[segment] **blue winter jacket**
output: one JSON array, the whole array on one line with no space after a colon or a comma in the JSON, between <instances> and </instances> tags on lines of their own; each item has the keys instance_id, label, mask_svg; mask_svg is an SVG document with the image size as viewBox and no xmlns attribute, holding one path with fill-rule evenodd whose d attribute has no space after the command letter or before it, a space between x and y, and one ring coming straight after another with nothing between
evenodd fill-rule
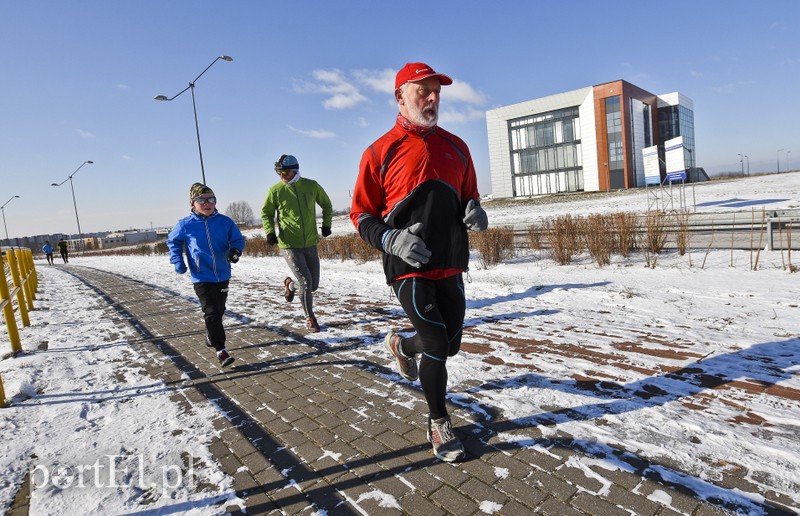
<instances>
[{"instance_id":1,"label":"blue winter jacket","mask_svg":"<svg viewBox=\"0 0 800 516\"><path fill-rule=\"evenodd\" d=\"M42 251L46 254L53 254L54 248L48 243L47 243L42 247Z\"/></svg>"},{"instance_id":2,"label":"blue winter jacket","mask_svg":"<svg viewBox=\"0 0 800 516\"><path fill-rule=\"evenodd\" d=\"M194 213L180 220L169 234L167 241L170 257L170 263L174 264L183 263L183 256L185 251L187 257L188 267L193 282L221 282L231 279L231 264L225 259L229 249L237 249L243 252L245 245L245 239L232 219L216 211L211 216L207 217Z\"/></svg>"}]
</instances>

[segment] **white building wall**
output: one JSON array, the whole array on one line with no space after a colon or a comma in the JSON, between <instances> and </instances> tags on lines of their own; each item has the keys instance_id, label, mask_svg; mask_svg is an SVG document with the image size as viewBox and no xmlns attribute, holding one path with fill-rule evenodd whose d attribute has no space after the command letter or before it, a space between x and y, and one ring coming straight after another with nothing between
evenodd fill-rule
<instances>
[{"instance_id":1,"label":"white building wall","mask_svg":"<svg viewBox=\"0 0 800 516\"><path fill-rule=\"evenodd\" d=\"M598 161L596 129L595 130L596 116L594 102L593 88L590 87L587 95L579 107L579 121L581 129L581 145L584 187L584 191L599 191L599 181L600 165Z\"/></svg>"},{"instance_id":2,"label":"white building wall","mask_svg":"<svg viewBox=\"0 0 800 516\"><path fill-rule=\"evenodd\" d=\"M657 96L659 108L663 107L681 105L693 111L693 101L685 95L679 92L671 92L673 93L663 94Z\"/></svg>"},{"instance_id":3,"label":"white building wall","mask_svg":"<svg viewBox=\"0 0 800 516\"><path fill-rule=\"evenodd\" d=\"M642 151L645 147L645 129L644 120L645 104L637 99L630 98L631 127L632 133L632 154L633 158L632 163L635 184L630 186L645 186L644 164Z\"/></svg>"},{"instance_id":4,"label":"white building wall","mask_svg":"<svg viewBox=\"0 0 800 516\"><path fill-rule=\"evenodd\" d=\"M486 112L491 182L494 196L500 198L514 196L510 155L510 146L508 128L508 120L575 106L580 106L581 128L582 139L590 134L594 137L594 131L593 120L590 131L585 131L583 120L583 105L588 101L593 115L592 86L580 89L494 109ZM584 186L587 182L586 165L586 154L587 142L582 140L582 147L584 167ZM593 162L597 163L595 145L592 151L595 155Z\"/></svg>"}]
</instances>

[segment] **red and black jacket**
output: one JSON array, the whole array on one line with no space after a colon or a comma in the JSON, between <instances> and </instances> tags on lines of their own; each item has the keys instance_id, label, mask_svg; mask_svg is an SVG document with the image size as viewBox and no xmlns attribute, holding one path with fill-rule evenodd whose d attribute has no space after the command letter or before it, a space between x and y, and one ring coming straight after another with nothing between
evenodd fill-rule
<instances>
[{"instance_id":1,"label":"red and black jacket","mask_svg":"<svg viewBox=\"0 0 800 516\"><path fill-rule=\"evenodd\" d=\"M460 138L437 126L423 129L411 125L399 114L394 127L365 150L362 156L358 178L353 193L350 217L362 239L381 251L381 237L388 229L403 229L420 221L424 225L419 235L432 253L429 262L418 269L391 255L384 254L383 263L387 283L405 276L442 277L441 270L467 271L469 256L467 229L462 220L467 202L471 199L479 199L476 174L468 147Z\"/></svg>"}]
</instances>

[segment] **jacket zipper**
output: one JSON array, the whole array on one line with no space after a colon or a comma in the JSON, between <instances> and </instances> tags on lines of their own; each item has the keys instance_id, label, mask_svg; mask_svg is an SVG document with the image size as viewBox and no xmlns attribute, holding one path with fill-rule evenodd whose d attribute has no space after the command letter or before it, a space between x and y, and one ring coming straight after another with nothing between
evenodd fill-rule
<instances>
[{"instance_id":1,"label":"jacket zipper","mask_svg":"<svg viewBox=\"0 0 800 516\"><path fill-rule=\"evenodd\" d=\"M219 279L216 268L216 260L214 250L211 239L209 226L208 223L208 218L204 218L204 222L209 250L211 255L212 270L218 282Z\"/></svg>"}]
</instances>

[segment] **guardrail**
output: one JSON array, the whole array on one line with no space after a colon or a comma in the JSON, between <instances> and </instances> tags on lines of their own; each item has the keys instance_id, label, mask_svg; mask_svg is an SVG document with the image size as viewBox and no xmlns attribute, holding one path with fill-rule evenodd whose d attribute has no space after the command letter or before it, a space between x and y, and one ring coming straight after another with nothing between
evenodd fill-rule
<instances>
[{"instance_id":1,"label":"guardrail","mask_svg":"<svg viewBox=\"0 0 800 516\"><path fill-rule=\"evenodd\" d=\"M38 277L36 272L32 253L29 248L13 247L1 247L0 251L2 255L2 278L0 278L0 309L2 309L13 354L17 354L22 351L17 322L14 311L14 300L20 315L20 319L25 327L30 326L29 311L33 309L33 301L38 290ZM2 383L2 379L0 376L0 408L5 407L5 395Z\"/></svg>"},{"instance_id":2,"label":"guardrail","mask_svg":"<svg viewBox=\"0 0 800 516\"><path fill-rule=\"evenodd\" d=\"M800 209L744 211L723 213L685 213L685 227L689 237L690 248L709 249L727 249L750 250L760 249L777 250L800 250ZM528 247L528 231L531 226L543 228L545 221L554 217L541 217L529 223L522 224L518 223L512 226L515 234L515 246ZM666 213L664 228L665 233L672 236L676 235L682 228L676 213ZM637 226L639 234L644 232L646 215L637 215ZM542 244L548 245L543 239Z\"/></svg>"}]
</instances>

